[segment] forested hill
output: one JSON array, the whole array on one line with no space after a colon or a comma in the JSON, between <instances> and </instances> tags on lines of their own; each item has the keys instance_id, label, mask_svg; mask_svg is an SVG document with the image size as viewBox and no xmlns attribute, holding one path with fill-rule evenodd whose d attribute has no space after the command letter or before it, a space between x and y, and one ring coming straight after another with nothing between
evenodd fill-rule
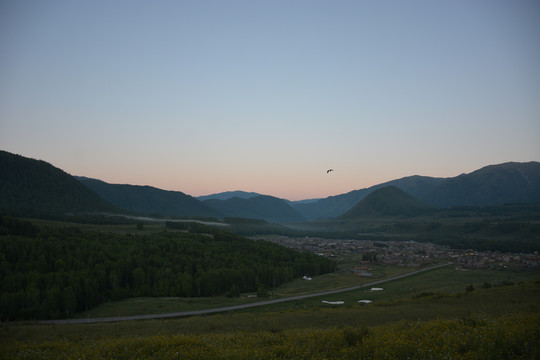
<instances>
[{"instance_id":1,"label":"forested hill","mask_svg":"<svg viewBox=\"0 0 540 360\"><path fill-rule=\"evenodd\" d=\"M534 162L520 163L516 162L510 162L497 165L487 166L471 173L448 179L430 191L417 198L435 207L444 208L455 206L493 206L511 203L529 203L540 202L540 162Z\"/></svg>"},{"instance_id":2,"label":"forested hill","mask_svg":"<svg viewBox=\"0 0 540 360\"><path fill-rule=\"evenodd\" d=\"M83 231L76 228L58 227L39 227L29 222L0 216L0 320L39 319L65 317L79 311L84 311L108 300L117 300L130 297L152 296L163 297L194 297L220 295L238 296L242 292L253 292L274 287L304 275L318 275L335 271L335 263L329 259L310 253L302 253L262 240L256 241L217 229L200 226L199 230L205 233L164 232L147 235L139 234L123 234Z\"/></svg>"},{"instance_id":3,"label":"forested hill","mask_svg":"<svg viewBox=\"0 0 540 360\"><path fill-rule=\"evenodd\" d=\"M422 214L426 214L434 209L405 192L393 186L388 186L375 191L362 200L346 213L338 218L349 220L373 217L390 216L416 216Z\"/></svg>"},{"instance_id":4,"label":"forested hill","mask_svg":"<svg viewBox=\"0 0 540 360\"><path fill-rule=\"evenodd\" d=\"M147 215L154 215L184 217L221 217L222 215L219 211L207 206L197 199L178 191L168 191L148 186L129 185L117 184L109 184L100 180L86 178L84 177L76 177L80 182L95 192L108 202L118 207L129 211Z\"/></svg>"},{"instance_id":5,"label":"forested hill","mask_svg":"<svg viewBox=\"0 0 540 360\"><path fill-rule=\"evenodd\" d=\"M104 200L70 175L44 161L27 158L4 151L0 151L0 211L6 214L37 217L44 216L62 216L68 213L91 212L120 212L120 210Z\"/></svg>"}]
</instances>

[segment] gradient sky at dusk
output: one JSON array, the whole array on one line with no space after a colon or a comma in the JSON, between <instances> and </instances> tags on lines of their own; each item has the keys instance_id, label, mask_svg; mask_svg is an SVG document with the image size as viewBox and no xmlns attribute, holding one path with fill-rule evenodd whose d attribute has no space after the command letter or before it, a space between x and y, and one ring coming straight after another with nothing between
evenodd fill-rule
<instances>
[{"instance_id":1,"label":"gradient sky at dusk","mask_svg":"<svg viewBox=\"0 0 540 360\"><path fill-rule=\"evenodd\" d=\"M101 1L7 0L0 2L0 149L49 162L71 174L96 178L112 183L128 183L181 191L196 196L231 190L253 191L294 200L335 195L413 174L447 177L507 161L540 161L540 2L534 0L380 1L256 1Z\"/></svg>"}]
</instances>

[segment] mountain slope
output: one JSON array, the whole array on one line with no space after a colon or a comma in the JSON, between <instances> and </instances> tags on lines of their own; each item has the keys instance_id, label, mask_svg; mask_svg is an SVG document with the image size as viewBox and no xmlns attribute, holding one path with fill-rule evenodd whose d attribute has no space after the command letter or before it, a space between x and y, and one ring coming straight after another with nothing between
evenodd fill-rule
<instances>
[{"instance_id":1,"label":"mountain slope","mask_svg":"<svg viewBox=\"0 0 540 360\"><path fill-rule=\"evenodd\" d=\"M262 195L254 192L248 192L242 191L236 190L238 191L230 191L219 193L202 196L197 197L198 200L202 201L214 199L221 200L227 200L236 197L246 199L257 196L258 196Z\"/></svg>"},{"instance_id":2,"label":"mountain slope","mask_svg":"<svg viewBox=\"0 0 540 360\"><path fill-rule=\"evenodd\" d=\"M222 216L219 212L205 205L197 199L178 191L168 191L148 186L109 184L100 180L78 177L79 181L104 199L118 207L130 211L149 215L154 214L164 216L189 217L218 217Z\"/></svg>"},{"instance_id":3,"label":"mountain slope","mask_svg":"<svg viewBox=\"0 0 540 360\"><path fill-rule=\"evenodd\" d=\"M73 177L65 172L44 161L27 158L4 151L0 151L0 211L11 214L23 216L59 216L69 213L92 212L120 212L120 210L104 200Z\"/></svg>"},{"instance_id":4,"label":"mountain slope","mask_svg":"<svg viewBox=\"0 0 540 360\"><path fill-rule=\"evenodd\" d=\"M207 200L203 203L230 217L239 217L246 218L263 219L270 222L282 223L287 222L296 222L305 221L305 218L299 214L296 210L285 201L271 196L262 195L245 199L236 197L226 200Z\"/></svg>"},{"instance_id":5,"label":"mountain slope","mask_svg":"<svg viewBox=\"0 0 540 360\"><path fill-rule=\"evenodd\" d=\"M408 193L414 197L419 198L435 188L447 179L441 178L436 178L416 175L394 180L373 186L365 189L355 190L345 194L328 197L312 203L302 203L294 204L294 208L305 217L310 220L321 218L331 218L340 216L352 208L356 204L368 195L378 189L388 186L394 186Z\"/></svg>"},{"instance_id":6,"label":"mountain slope","mask_svg":"<svg viewBox=\"0 0 540 360\"><path fill-rule=\"evenodd\" d=\"M293 204L294 209L295 209L306 218L311 221L312 220L326 218L333 218L338 216L349 210L351 208L359 201L363 199L368 193L368 189L361 189L359 190L355 190L344 194L332 196L310 203L299 203Z\"/></svg>"},{"instance_id":7,"label":"mountain slope","mask_svg":"<svg viewBox=\"0 0 540 360\"><path fill-rule=\"evenodd\" d=\"M432 190L418 197L423 201L435 207L444 208L455 206L476 206L501 205L509 203L540 202L540 162L534 162L520 163L510 162L497 165L487 166L471 173L448 179Z\"/></svg>"},{"instance_id":8,"label":"mountain slope","mask_svg":"<svg viewBox=\"0 0 540 360\"><path fill-rule=\"evenodd\" d=\"M510 162L497 165L487 166L471 173L449 178L437 178L422 176L410 176L376 185L366 189L355 190L348 193L329 197L313 203L303 203L295 204L294 208L309 220L338 217L348 211L358 202L377 189L391 185L403 190L416 198L433 207L444 208L455 206L495 206L510 203L525 203L540 202L540 162L521 163L517 162Z\"/></svg>"},{"instance_id":9,"label":"mountain slope","mask_svg":"<svg viewBox=\"0 0 540 360\"><path fill-rule=\"evenodd\" d=\"M400 189L394 186L388 186L376 190L367 196L346 213L339 217L339 219L350 220L362 218L389 216L415 216L427 213L432 210L432 208Z\"/></svg>"}]
</instances>

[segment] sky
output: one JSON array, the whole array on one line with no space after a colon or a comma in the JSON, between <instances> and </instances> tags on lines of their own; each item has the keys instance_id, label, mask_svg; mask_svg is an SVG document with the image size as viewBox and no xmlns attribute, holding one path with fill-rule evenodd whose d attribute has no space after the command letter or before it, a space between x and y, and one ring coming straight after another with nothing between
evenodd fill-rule
<instances>
[{"instance_id":1,"label":"sky","mask_svg":"<svg viewBox=\"0 0 540 360\"><path fill-rule=\"evenodd\" d=\"M197 196L233 190L250 191L295 200L333 196L411 175L451 177L489 165L512 161L540 161L540 2L534 0L370 1L247 0L243 1L6 0L0 1L0 149L48 162L73 175L92 177L111 183L147 185Z\"/></svg>"}]
</instances>

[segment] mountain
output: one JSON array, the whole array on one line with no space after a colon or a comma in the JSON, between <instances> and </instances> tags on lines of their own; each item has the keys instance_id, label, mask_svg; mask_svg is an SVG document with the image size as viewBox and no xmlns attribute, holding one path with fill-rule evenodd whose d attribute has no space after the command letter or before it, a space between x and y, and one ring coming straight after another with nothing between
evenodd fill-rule
<instances>
[{"instance_id":1,"label":"mountain","mask_svg":"<svg viewBox=\"0 0 540 360\"><path fill-rule=\"evenodd\" d=\"M293 204L293 208L303 215L306 219L311 220L326 218L333 218L342 214L354 206L359 201L367 195L368 191L367 189L362 189L360 190L355 190L348 193L329 197L310 203L299 203Z\"/></svg>"},{"instance_id":2,"label":"mountain","mask_svg":"<svg viewBox=\"0 0 540 360\"><path fill-rule=\"evenodd\" d=\"M260 196L261 194L253 192L237 191L228 191L226 192L225 192L213 194L202 196L197 197L198 200L203 201L212 199L223 200L227 200L236 197L240 198L245 199L251 198L256 196Z\"/></svg>"},{"instance_id":3,"label":"mountain","mask_svg":"<svg viewBox=\"0 0 540 360\"><path fill-rule=\"evenodd\" d=\"M0 210L4 213L22 216L33 216L40 217L61 216L67 213L94 212L105 212L118 213L120 210L104 200L73 177L65 172L44 161L24 157L0 150Z\"/></svg>"},{"instance_id":4,"label":"mountain","mask_svg":"<svg viewBox=\"0 0 540 360\"><path fill-rule=\"evenodd\" d=\"M367 196L339 218L345 220L350 220L363 218L391 216L415 216L427 213L434 209L404 191L394 186L389 186L375 190Z\"/></svg>"},{"instance_id":5,"label":"mountain","mask_svg":"<svg viewBox=\"0 0 540 360\"><path fill-rule=\"evenodd\" d=\"M122 209L140 214L183 217L221 217L222 215L217 211L205 205L197 199L178 191L168 191L148 186L144 186L121 184L110 184L99 180L82 177L76 177L80 182L107 201Z\"/></svg>"},{"instance_id":6,"label":"mountain","mask_svg":"<svg viewBox=\"0 0 540 360\"><path fill-rule=\"evenodd\" d=\"M87 212L122 212L121 208L136 213L184 217L240 217L262 219L272 222L291 222L338 217L346 213L368 196L383 187L394 186L432 207L443 208L458 206L495 206L512 203L523 203L540 202L540 162L519 163L515 162L487 166L473 172L450 178L438 178L415 175L394 180L368 188L326 198L292 202L274 197L241 191L228 192L204 196L202 201L178 191L168 191L146 186L108 184L103 181L85 178L76 178L44 161L27 158L0 150L0 211L11 214L30 216L56 216L68 213Z\"/></svg>"},{"instance_id":7,"label":"mountain","mask_svg":"<svg viewBox=\"0 0 540 360\"><path fill-rule=\"evenodd\" d=\"M513 203L540 202L540 162L534 162L520 163L514 162L503 163L503 164L487 166L471 173L448 179L435 188L417 198L435 207L446 208L454 206L492 206Z\"/></svg>"},{"instance_id":8,"label":"mountain","mask_svg":"<svg viewBox=\"0 0 540 360\"><path fill-rule=\"evenodd\" d=\"M312 203L295 203L293 206L297 211L309 220L313 220L321 218L332 218L340 216L352 208L356 204L368 195L378 189L389 186L394 186L406 192L415 197L419 198L432 190L447 179L414 175L376 185L368 188L352 191L344 194L328 197Z\"/></svg>"},{"instance_id":9,"label":"mountain","mask_svg":"<svg viewBox=\"0 0 540 360\"><path fill-rule=\"evenodd\" d=\"M323 198L310 198L312 199L296 200L291 200L283 199L286 201L291 205L293 206L301 204L305 204L314 203L322 199Z\"/></svg>"},{"instance_id":10,"label":"mountain","mask_svg":"<svg viewBox=\"0 0 540 360\"><path fill-rule=\"evenodd\" d=\"M261 195L245 199L236 197L225 200L219 200L213 199L204 201L205 204L213 208L228 217L235 217L261 219L271 222L280 223L305 221L306 219L284 200L271 196Z\"/></svg>"},{"instance_id":11,"label":"mountain","mask_svg":"<svg viewBox=\"0 0 540 360\"><path fill-rule=\"evenodd\" d=\"M394 186L408 193L414 197L433 207L442 208L457 206L496 206L511 203L525 203L540 202L540 162L510 162L501 164L487 166L468 174L464 174L450 178L440 178L421 176L410 176L380 184L365 189L355 190L348 193L329 197L313 203L302 203L293 205L296 210L309 220L338 217L348 211L357 203L374 191L382 187Z\"/></svg>"},{"instance_id":12,"label":"mountain","mask_svg":"<svg viewBox=\"0 0 540 360\"><path fill-rule=\"evenodd\" d=\"M441 178L413 175L415 176L410 176L391 181L371 187L370 189L376 189L388 186L394 186L400 189L418 199L424 196L438 186L443 183L448 179L444 178Z\"/></svg>"}]
</instances>

